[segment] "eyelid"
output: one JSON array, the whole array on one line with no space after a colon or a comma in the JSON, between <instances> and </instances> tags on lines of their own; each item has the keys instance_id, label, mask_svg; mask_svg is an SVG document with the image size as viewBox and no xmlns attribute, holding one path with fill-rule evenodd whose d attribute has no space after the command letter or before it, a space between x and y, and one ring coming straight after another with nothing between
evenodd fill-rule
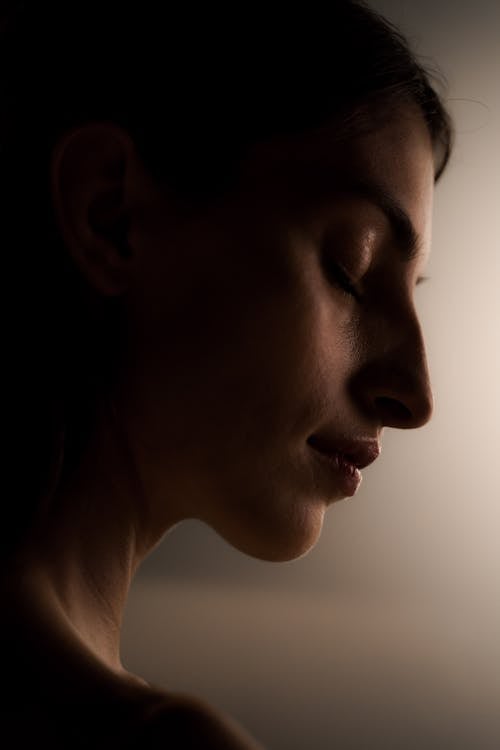
<instances>
[{"instance_id":1,"label":"eyelid","mask_svg":"<svg viewBox=\"0 0 500 750\"><path fill-rule=\"evenodd\" d=\"M326 258L324 262L326 269L326 271L330 278L333 276L333 281L347 294L348 294L354 298L359 302L362 298L349 274L341 263L331 258Z\"/></svg>"},{"instance_id":2,"label":"eyelid","mask_svg":"<svg viewBox=\"0 0 500 750\"><path fill-rule=\"evenodd\" d=\"M428 276L420 276L417 278L416 285L419 285L425 282L430 280L430 277Z\"/></svg>"}]
</instances>

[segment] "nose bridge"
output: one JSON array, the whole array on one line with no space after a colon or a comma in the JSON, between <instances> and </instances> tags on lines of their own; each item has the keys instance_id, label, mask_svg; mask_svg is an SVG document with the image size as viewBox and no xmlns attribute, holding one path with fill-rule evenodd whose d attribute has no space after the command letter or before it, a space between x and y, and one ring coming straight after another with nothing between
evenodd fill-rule
<instances>
[{"instance_id":1,"label":"nose bridge","mask_svg":"<svg viewBox=\"0 0 500 750\"><path fill-rule=\"evenodd\" d=\"M382 325L378 326L370 346L371 357L364 369L362 381L363 397L372 411L376 412L378 420L384 425L402 428L416 428L428 422L432 414L433 402L429 371L422 329L414 309L409 308L396 315L392 314Z\"/></svg>"}]
</instances>

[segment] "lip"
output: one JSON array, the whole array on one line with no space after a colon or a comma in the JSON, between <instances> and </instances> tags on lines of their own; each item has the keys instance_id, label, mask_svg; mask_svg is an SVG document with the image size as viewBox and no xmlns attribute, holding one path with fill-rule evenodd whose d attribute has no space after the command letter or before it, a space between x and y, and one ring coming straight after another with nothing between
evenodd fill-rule
<instances>
[{"instance_id":1,"label":"lip","mask_svg":"<svg viewBox=\"0 0 500 750\"><path fill-rule=\"evenodd\" d=\"M341 492L343 497L350 497L355 494L362 480L361 469L373 463L379 455L381 450L379 442L375 439L369 437L347 440L333 438L323 435L313 435L307 441L312 450L315 457L321 465L329 471L330 477L332 474L336 485L336 490Z\"/></svg>"}]
</instances>

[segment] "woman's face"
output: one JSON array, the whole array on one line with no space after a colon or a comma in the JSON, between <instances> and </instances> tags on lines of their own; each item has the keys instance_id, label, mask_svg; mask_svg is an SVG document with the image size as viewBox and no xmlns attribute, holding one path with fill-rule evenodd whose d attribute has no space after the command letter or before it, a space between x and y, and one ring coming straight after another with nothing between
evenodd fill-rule
<instances>
[{"instance_id":1,"label":"woman's face","mask_svg":"<svg viewBox=\"0 0 500 750\"><path fill-rule=\"evenodd\" d=\"M238 190L205 211L188 217L174 211L165 192L152 193L131 225L130 241L140 259L128 295L131 328L130 347L120 392L120 406L127 419L148 493L148 516L159 528L168 518L194 517L204 520L238 549L265 560L287 560L304 554L318 539L325 511L331 503L355 492L359 479L358 466L375 459L384 426L415 428L429 420L432 404L423 340L412 298L429 254L434 165L430 138L420 115L410 107L374 133L336 144L334 129L280 141L278 146L257 145L245 161ZM327 460L318 449L331 453Z\"/></svg>"}]
</instances>

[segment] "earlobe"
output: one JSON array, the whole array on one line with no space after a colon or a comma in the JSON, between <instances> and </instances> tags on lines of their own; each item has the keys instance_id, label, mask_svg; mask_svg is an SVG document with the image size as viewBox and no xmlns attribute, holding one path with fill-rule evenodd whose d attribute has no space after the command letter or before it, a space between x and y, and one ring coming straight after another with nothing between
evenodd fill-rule
<instances>
[{"instance_id":1,"label":"earlobe","mask_svg":"<svg viewBox=\"0 0 500 750\"><path fill-rule=\"evenodd\" d=\"M64 135L53 150L50 168L51 188L55 222L68 252L80 271L93 288L105 296L113 296L123 293L127 288L133 254L129 242L129 218L126 200L125 180L128 162L131 155L132 143L127 133L112 123L95 123L84 125Z\"/></svg>"}]
</instances>

